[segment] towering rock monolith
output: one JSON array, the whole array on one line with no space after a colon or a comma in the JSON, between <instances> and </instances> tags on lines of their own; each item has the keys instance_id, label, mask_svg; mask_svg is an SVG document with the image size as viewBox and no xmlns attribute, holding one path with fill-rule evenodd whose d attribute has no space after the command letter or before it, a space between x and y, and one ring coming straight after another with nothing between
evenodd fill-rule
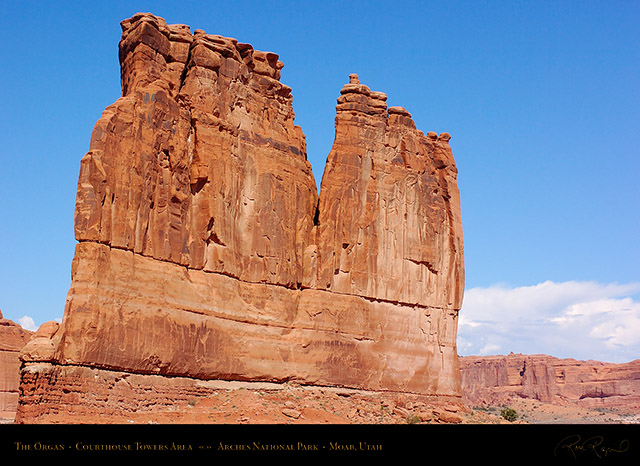
<instances>
[{"instance_id":1,"label":"towering rock monolith","mask_svg":"<svg viewBox=\"0 0 640 466\"><path fill-rule=\"evenodd\" d=\"M462 235L458 192L456 180L457 172L449 144L450 135L430 132L427 136L417 130L410 114L402 107L386 107L386 94L371 91L352 73L349 84L343 87L337 106L336 137L323 175L318 216L318 273L313 278L316 287L336 292L409 305L428 306L443 309L460 309L464 280Z\"/></svg>"},{"instance_id":2,"label":"towering rock monolith","mask_svg":"<svg viewBox=\"0 0 640 466\"><path fill-rule=\"evenodd\" d=\"M166 23L151 14L138 14L123 22L120 49L123 96L105 110L92 133L89 151L81 160L75 219L77 245L72 266L72 280L61 328L51 330L52 356L23 353L22 395L18 417L19 422L67 422L87 410L129 409L136 404L135 386L117 383L135 373L136 386L157 386L165 376L163 398L187 389L196 392L209 380L266 381L404 393L460 401L460 380L456 350L457 315L463 294L463 248L456 172L447 134L419 132L406 109L386 106L386 95L368 90L353 74L338 98L335 139L318 196L302 130L294 124L291 89L280 82L281 61L275 53L258 51L236 40ZM47 409L46 394L56 393L56 415ZM109 400L118 391L117 409Z\"/></svg>"}]
</instances>

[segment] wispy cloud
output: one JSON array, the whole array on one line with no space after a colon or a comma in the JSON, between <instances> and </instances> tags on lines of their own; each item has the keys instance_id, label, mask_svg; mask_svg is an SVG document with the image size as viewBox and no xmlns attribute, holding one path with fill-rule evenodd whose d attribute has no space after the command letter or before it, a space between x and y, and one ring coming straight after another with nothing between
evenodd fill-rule
<instances>
[{"instance_id":1,"label":"wispy cloud","mask_svg":"<svg viewBox=\"0 0 640 466\"><path fill-rule=\"evenodd\" d=\"M25 316L21 317L23 318L18 319L18 323L24 328L31 331L36 331L38 327L37 326L34 321L30 316Z\"/></svg>"},{"instance_id":2,"label":"wispy cloud","mask_svg":"<svg viewBox=\"0 0 640 466\"><path fill-rule=\"evenodd\" d=\"M463 307L460 313L458 347L460 355L471 355L506 354L512 351L527 354L543 353L558 357L570 357L578 359L593 359L614 362L625 362L640 357L640 303L632 297L640 291L640 282L627 284L606 284L574 281L558 283L548 281L533 286L513 287L498 285L485 288L472 288L466 292Z\"/></svg>"}]
</instances>

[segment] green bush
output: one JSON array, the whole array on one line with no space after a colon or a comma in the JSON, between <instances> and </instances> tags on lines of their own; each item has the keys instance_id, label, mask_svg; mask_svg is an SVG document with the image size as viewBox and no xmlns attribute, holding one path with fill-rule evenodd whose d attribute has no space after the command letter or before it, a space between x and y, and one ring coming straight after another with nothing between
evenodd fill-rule
<instances>
[{"instance_id":1,"label":"green bush","mask_svg":"<svg viewBox=\"0 0 640 466\"><path fill-rule=\"evenodd\" d=\"M518 415L516 411L514 409L507 407L506 407L501 410L500 415L506 420L510 422L514 422L518 419Z\"/></svg>"}]
</instances>

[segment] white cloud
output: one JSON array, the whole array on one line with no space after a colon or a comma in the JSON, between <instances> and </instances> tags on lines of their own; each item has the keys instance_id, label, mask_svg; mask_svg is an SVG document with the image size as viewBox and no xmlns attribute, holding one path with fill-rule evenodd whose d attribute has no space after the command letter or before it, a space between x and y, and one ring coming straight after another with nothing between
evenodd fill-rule
<instances>
[{"instance_id":1,"label":"white cloud","mask_svg":"<svg viewBox=\"0 0 640 466\"><path fill-rule=\"evenodd\" d=\"M606 344L612 347L636 346L640 345L640 303L634 301L630 298L615 300L606 300L597 304L607 306L614 311L602 312L607 318L594 327L590 332L590 336L605 340Z\"/></svg>"},{"instance_id":2,"label":"white cloud","mask_svg":"<svg viewBox=\"0 0 640 466\"><path fill-rule=\"evenodd\" d=\"M488 355L495 354L501 350L501 346L489 343L488 343L481 349L479 354L485 356L483 355Z\"/></svg>"},{"instance_id":3,"label":"white cloud","mask_svg":"<svg viewBox=\"0 0 640 466\"><path fill-rule=\"evenodd\" d=\"M29 316L24 315L22 318L18 319L18 323L24 328L31 331L36 331L38 327L36 325L33 319Z\"/></svg>"},{"instance_id":4,"label":"white cloud","mask_svg":"<svg viewBox=\"0 0 640 466\"><path fill-rule=\"evenodd\" d=\"M471 289L466 292L462 309L460 313L458 347L460 355L472 355L505 354L511 352L530 354L543 353L558 357L570 357L578 359L593 359L614 362L622 362L640 358L640 303L631 297L640 291L640 283L622 284L605 284L573 281L560 283L547 281L533 286L510 288L503 285Z\"/></svg>"}]
</instances>

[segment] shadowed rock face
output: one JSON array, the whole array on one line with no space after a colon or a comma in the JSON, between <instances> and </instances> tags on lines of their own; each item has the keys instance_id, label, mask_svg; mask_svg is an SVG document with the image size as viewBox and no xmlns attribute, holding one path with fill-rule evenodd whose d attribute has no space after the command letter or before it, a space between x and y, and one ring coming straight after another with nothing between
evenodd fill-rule
<instances>
[{"instance_id":1,"label":"shadowed rock face","mask_svg":"<svg viewBox=\"0 0 640 466\"><path fill-rule=\"evenodd\" d=\"M249 44L172 24L150 14L138 14L122 23L120 50L122 97L104 111L92 134L89 151L81 160L75 218L77 245L63 324L52 337L53 356L46 359L56 369L55 384L80 383L76 378L65 380L64 368L79 365L124 372L206 379L283 381L460 398L460 383L455 342L464 282L462 233L455 166L446 134L420 133L404 108L386 106L386 96L361 84L353 74L338 98L335 139L318 196L302 130L294 124L291 89L279 81L282 64L275 53L255 51ZM36 352L25 356L25 385L38 370L45 371ZM26 395L21 419L26 422L39 416Z\"/></svg>"},{"instance_id":2,"label":"shadowed rock face","mask_svg":"<svg viewBox=\"0 0 640 466\"><path fill-rule=\"evenodd\" d=\"M496 405L503 404L519 398L527 398L560 405L569 403L584 407L626 408L633 412L640 410L640 359L624 364L618 364L595 361L580 361L572 359L560 359L545 355L532 355L510 354L506 356L490 356L484 357L472 356L460 358L463 397L469 405L479 405L483 404Z\"/></svg>"}]
</instances>

